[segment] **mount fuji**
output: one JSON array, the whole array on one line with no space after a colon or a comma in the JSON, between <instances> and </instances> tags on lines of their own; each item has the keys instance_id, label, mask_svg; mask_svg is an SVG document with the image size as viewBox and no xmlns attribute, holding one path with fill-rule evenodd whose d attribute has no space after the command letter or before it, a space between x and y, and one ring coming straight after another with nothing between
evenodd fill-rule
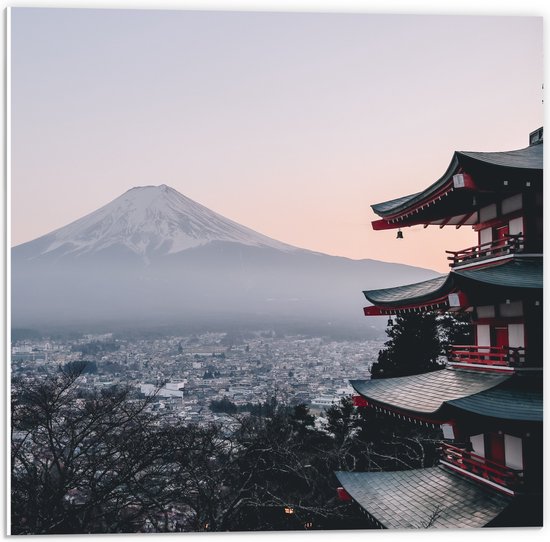
<instances>
[{"instance_id":1,"label":"mount fuji","mask_svg":"<svg viewBox=\"0 0 550 542\"><path fill-rule=\"evenodd\" d=\"M103 207L76 221L51 233L16 248L15 252L24 254L30 259L43 258L58 259L97 256L106 251L113 257L116 252L127 255L133 254L147 264L152 259L176 253L216 241L237 243L247 246L266 247L292 252L295 248L267 237L228 219L191 200L165 184L158 186L134 187Z\"/></svg>"},{"instance_id":2,"label":"mount fuji","mask_svg":"<svg viewBox=\"0 0 550 542\"><path fill-rule=\"evenodd\" d=\"M214 325L219 322L321 324L331 325L335 322L367 326L361 312L364 301L361 291L367 288L386 287L433 278L437 273L424 269L372 260L353 260L301 249L270 238L218 214L165 185L133 188L99 209L65 226L34 240L12 248L12 322L13 326L116 323L143 326L198 322Z\"/></svg>"}]
</instances>

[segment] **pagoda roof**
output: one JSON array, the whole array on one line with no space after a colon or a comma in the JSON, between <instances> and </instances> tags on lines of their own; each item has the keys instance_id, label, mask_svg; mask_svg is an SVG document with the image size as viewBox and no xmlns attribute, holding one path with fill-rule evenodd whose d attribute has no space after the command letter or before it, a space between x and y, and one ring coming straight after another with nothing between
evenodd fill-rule
<instances>
[{"instance_id":1,"label":"pagoda roof","mask_svg":"<svg viewBox=\"0 0 550 542\"><path fill-rule=\"evenodd\" d=\"M541 257L516 257L509 260L491 265L473 268L464 268L454 269L450 274L469 281L481 283L485 285L495 286L508 288L537 289L542 289L543 285L543 261ZM455 282L464 283L460 279Z\"/></svg>"},{"instance_id":2,"label":"pagoda roof","mask_svg":"<svg viewBox=\"0 0 550 542\"><path fill-rule=\"evenodd\" d=\"M383 219L373 222L374 229L384 229L417 224L450 224L459 225L476 223L477 219L474 213L477 209L493 201L494 197L489 193L502 189L518 191L524 189L526 180L532 183L542 182L543 158L543 143L517 150L498 152L455 151L450 163L442 177L422 191L383 202L371 205L374 212ZM454 176L459 173L466 174L467 178L465 184L455 184ZM507 185L503 185L500 176L506 172ZM475 193L478 200L474 203L471 195Z\"/></svg>"},{"instance_id":3,"label":"pagoda roof","mask_svg":"<svg viewBox=\"0 0 550 542\"><path fill-rule=\"evenodd\" d=\"M469 159L474 160L487 165L525 170L541 170L543 167L543 144L534 145L518 150L499 152L482 152L468 151L456 152L459 157L459 162L464 163Z\"/></svg>"},{"instance_id":4,"label":"pagoda roof","mask_svg":"<svg viewBox=\"0 0 550 542\"><path fill-rule=\"evenodd\" d=\"M383 309L394 310L412 307L417 308L428 307L439 302L451 292L459 290L463 291L468 295L472 293L476 295L481 291L484 295L490 293L493 288L517 289L523 292L528 289L532 291L542 289L543 285L543 261L541 257L526 257L517 255L506 260L501 260L494 263L470 268L464 267L453 269L449 274L425 281L397 287L364 291L365 298L374 305ZM483 289L488 286L491 290ZM370 313L366 308L365 314Z\"/></svg>"},{"instance_id":5,"label":"pagoda roof","mask_svg":"<svg viewBox=\"0 0 550 542\"><path fill-rule=\"evenodd\" d=\"M447 368L431 372L409 376L383 379L359 380L350 380L351 384L356 391L367 399L389 407L418 414L433 415L447 402L471 396L495 387L510 379L512 375L506 375L458 369Z\"/></svg>"},{"instance_id":6,"label":"pagoda roof","mask_svg":"<svg viewBox=\"0 0 550 542\"><path fill-rule=\"evenodd\" d=\"M452 285L452 281L449 275L444 275L425 281L396 287L373 290L368 290L363 292L367 300L376 305L381 305L390 307L402 305L404 301L411 305L418 304L446 295L451 291Z\"/></svg>"},{"instance_id":7,"label":"pagoda roof","mask_svg":"<svg viewBox=\"0 0 550 542\"><path fill-rule=\"evenodd\" d=\"M533 422L543 422L543 396L542 391L538 390L515 389L503 386L486 390L479 393L458 399L453 400L446 402L449 406L478 415L512 421Z\"/></svg>"},{"instance_id":8,"label":"pagoda roof","mask_svg":"<svg viewBox=\"0 0 550 542\"><path fill-rule=\"evenodd\" d=\"M345 472L339 471L335 473L341 484L354 500L385 528L404 529L433 527L438 528L478 528L486 526L499 516L512 503L512 498L493 491L450 472L443 467L437 467L400 471L378 472Z\"/></svg>"}]
</instances>

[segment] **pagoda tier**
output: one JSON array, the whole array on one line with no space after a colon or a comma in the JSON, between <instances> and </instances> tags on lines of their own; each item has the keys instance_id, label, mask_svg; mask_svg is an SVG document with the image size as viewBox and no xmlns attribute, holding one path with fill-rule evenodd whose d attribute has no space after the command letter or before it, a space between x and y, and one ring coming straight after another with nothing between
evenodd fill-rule
<instances>
[{"instance_id":1,"label":"pagoda tier","mask_svg":"<svg viewBox=\"0 0 550 542\"><path fill-rule=\"evenodd\" d=\"M504 374L496 374L447 368L423 374L401 377L370 380L351 380L350 383L359 395L365 398L370 408L383 408L400 412L406 417L428 417L432 420L444 420L448 417L440 412L446 402L465 398L495 387L503 383L512 376Z\"/></svg>"},{"instance_id":2,"label":"pagoda tier","mask_svg":"<svg viewBox=\"0 0 550 542\"><path fill-rule=\"evenodd\" d=\"M469 414L471 418L476 418L479 425L486 423L494 424L494 420L498 420L510 427L516 422L520 423L522 427L526 427L525 423L541 423L543 419L543 396L542 389L531 389L521 386L516 378L503 385L482 391L484 392L446 401L447 411L453 418L467 418Z\"/></svg>"},{"instance_id":3,"label":"pagoda tier","mask_svg":"<svg viewBox=\"0 0 550 542\"><path fill-rule=\"evenodd\" d=\"M447 354L449 366L503 372L510 371L531 370L542 367L542 334L543 256L512 255L504 259L483 265L455 268L448 275L422 282L398 287L365 291L364 296L374 305L363 308L365 316L390 315L401 315L413 312L446 311L462 311L470 314L476 337L475 345L451 345Z\"/></svg>"},{"instance_id":4,"label":"pagoda tier","mask_svg":"<svg viewBox=\"0 0 550 542\"><path fill-rule=\"evenodd\" d=\"M354 397L355 405L369 410L373 415L392 416L401 420L430 427L440 426L445 440L442 444L440 464L454 472L506 495L526 494L540 492L542 465L541 445L542 437L542 391L539 379L528 377L505 377L448 369L427 374L373 381L351 381L359 395ZM415 389L418 393L415 400Z\"/></svg>"},{"instance_id":5,"label":"pagoda tier","mask_svg":"<svg viewBox=\"0 0 550 542\"><path fill-rule=\"evenodd\" d=\"M365 298L372 303L373 307L367 307L363 310L366 316L371 316L389 314L399 314L416 311L430 311L448 307L448 296L455 288L453 280L450 274L425 281L396 287L364 291Z\"/></svg>"},{"instance_id":6,"label":"pagoda tier","mask_svg":"<svg viewBox=\"0 0 550 542\"><path fill-rule=\"evenodd\" d=\"M492 524L511 504L514 498L493 491L454 473L443 467L438 466L429 468L401 471L379 472L335 472L336 476L346 492L367 512L376 527L383 528L405 529L422 528L479 528Z\"/></svg>"},{"instance_id":7,"label":"pagoda tier","mask_svg":"<svg viewBox=\"0 0 550 542\"><path fill-rule=\"evenodd\" d=\"M542 382L534 375L515 377L498 386L473 395L446 402L444 409L447 416L453 420L454 441L443 442L440 463L461 474L504 493L541 493L543 468L542 443L543 399Z\"/></svg>"},{"instance_id":8,"label":"pagoda tier","mask_svg":"<svg viewBox=\"0 0 550 542\"><path fill-rule=\"evenodd\" d=\"M543 273L543 261L541 256L525 256L515 255L488 265L454 269L449 274L422 282L390 288L363 291L366 298L374 307L366 307L363 312L368 316L388 314L403 314L411 312L453 308L466 308L466 302L481 304L501 298L508 299L515 297L542 301ZM460 292L464 295L449 296Z\"/></svg>"},{"instance_id":9,"label":"pagoda tier","mask_svg":"<svg viewBox=\"0 0 550 542\"><path fill-rule=\"evenodd\" d=\"M403 377L369 380L351 380L350 382L356 393L353 397L355 406L395 417L403 420L432 426L439 425L444 429L445 438L455 439L459 440L469 433L463 427L475 428L474 432L496 424L500 429L512 431L541 423L543 416L543 398L540 378L534 373L517 375L509 374L500 374L451 368L447 368L427 373Z\"/></svg>"},{"instance_id":10,"label":"pagoda tier","mask_svg":"<svg viewBox=\"0 0 550 542\"><path fill-rule=\"evenodd\" d=\"M542 140L534 142L531 137L531 145L523 149L505 152L455 152L447 170L441 178L423 191L371 206L374 211L382 219L371 222L375 230L398 228L420 224L446 226L475 225L485 221L484 216L491 211L487 208L497 201L518 194L525 194L528 201L532 194L541 193L543 177L543 149ZM513 201L509 201L510 211L515 211Z\"/></svg>"},{"instance_id":11,"label":"pagoda tier","mask_svg":"<svg viewBox=\"0 0 550 542\"><path fill-rule=\"evenodd\" d=\"M355 407L364 408L369 416L385 416L442 429L441 456L437 467L395 472L337 472L340 496L357 501L377 527L392 528L515 526L542 524L542 349L543 339L542 316L543 275L542 236L543 128L530 134L530 147L515 151L490 153L456 152L444 176L421 192L371 206L381 219L373 222L373 229L388 229L416 225L472 225L478 236L478 245L456 251L448 251L451 273L420 283L363 292L371 305L364 309L365 316L402 315L413 312L463 312L471 316L475 345L450 345L446 368L424 374L383 379L350 381L357 394L353 397Z\"/></svg>"}]
</instances>

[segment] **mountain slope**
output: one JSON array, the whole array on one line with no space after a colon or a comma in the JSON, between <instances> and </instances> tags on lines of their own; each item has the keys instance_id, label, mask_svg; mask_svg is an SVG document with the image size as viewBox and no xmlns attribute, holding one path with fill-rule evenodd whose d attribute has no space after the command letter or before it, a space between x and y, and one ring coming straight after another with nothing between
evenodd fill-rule
<instances>
[{"instance_id":1,"label":"mountain slope","mask_svg":"<svg viewBox=\"0 0 550 542\"><path fill-rule=\"evenodd\" d=\"M214 241L234 242L249 246L270 247L285 251L291 251L295 248L265 236L232 221L206 208L165 185L133 188L106 205L88 215L31 242L15 247L15 251L29 258L46 257L78 257L116 248L142 257L147 261L149 257L172 254Z\"/></svg>"},{"instance_id":2,"label":"mountain slope","mask_svg":"<svg viewBox=\"0 0 550 542\"><path fill-rule=\"evenodd\" d=\"M12 249L12 322L16 325L39 325L44 322L55 323L140 322L144 325L182 321L245 321L249 324L276 322L343 322L347 325L371 326L374 320L362 317L363 289L386 287L425 280L438 274L429 270L371 260L352 260L297 248L269 238L223 217L196 203L168 187L167 186L135 188L94 212L58 230Z\"/></svg>"}]
</instances>

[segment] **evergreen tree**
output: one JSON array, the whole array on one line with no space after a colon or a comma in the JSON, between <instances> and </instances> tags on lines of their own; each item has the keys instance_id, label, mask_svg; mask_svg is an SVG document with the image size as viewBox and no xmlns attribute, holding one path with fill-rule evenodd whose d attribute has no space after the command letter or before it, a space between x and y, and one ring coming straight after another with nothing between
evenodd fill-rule
<instances>
[{"instance_id":1,"label":"evergreen tree","mask_svg":"<svg viewBox=\"0 0 550 542\"><path fill-rule=\"evenodd\" d=\"M442 365L439 360L442 349L439 335L436 313L411 313L400 316L394 317L394 324L385 331L389 338L385 345L385 349L379 352L378 359L371 368L372 379L405 376L429 372L441 368Z\"/></svg>"},{"instance_id":2,"label":"evergreen tree","mask_svg":"<svg viewBox=\"0 0 550 542\"><path fill-rule=\"evenodd\" d=\"M456 313L454 314L446 313L437 317L437 321L442 352L446 353L451 345L468 345L473 343L473 337L470 313Z\"/></svg>"},{"instance_id":3,"label":"evergreen tree","mask_svg":"<svg viewBox=\"0 0 550 542\"><path fill-rule=\"evenodd\" d=\"M469 314L448 314L438 315L434 313L412 313L392 318L395 323L386 330L389 339L385 344L385 348L379 352L378 359L372 366L371 371L372 378L387 378L425 373L441 368L444 362L443 356L447 353L450 346L454 344L471 344L473 340Z\"/></svg>"}]
</instances>

